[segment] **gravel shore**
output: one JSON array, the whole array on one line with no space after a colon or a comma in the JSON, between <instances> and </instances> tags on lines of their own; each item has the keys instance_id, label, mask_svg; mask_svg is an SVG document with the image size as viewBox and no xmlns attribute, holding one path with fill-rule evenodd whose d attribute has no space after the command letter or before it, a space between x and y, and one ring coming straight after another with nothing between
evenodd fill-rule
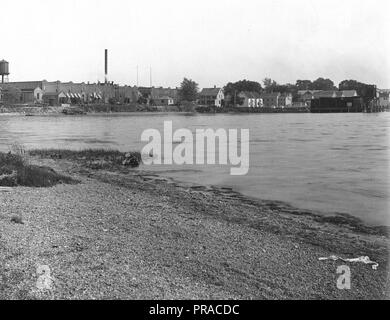
<instances>
[{"instance_id":1,"label":"gravel shore","mask_svg":"<svg viewBox=\"0 0 390 320\"><path fill-rule=\"evenodd\" d=\"M251 199L227 189L183 185L137 170L110 171L86 169L66 160L36 160L80 181L77 185L59 185L49 188L30 188L22 187L0 190L0 298L5 299L387 299L389 295L389 279L388 258L389 238L385 229L366 226L354 218L343 215L325 217L310 211L300 210L283 203ZM331 255L353 258L366 255L380 264L375 271L368 264L318 260ZM347 264L351 270L351 290L337 290L337 266ZM40 277L36 270L42 265L50 268L51 286L43 290L36 284ZM14 216L22 217L23 224L11 221Z\"/></svg>"}]
</instances>

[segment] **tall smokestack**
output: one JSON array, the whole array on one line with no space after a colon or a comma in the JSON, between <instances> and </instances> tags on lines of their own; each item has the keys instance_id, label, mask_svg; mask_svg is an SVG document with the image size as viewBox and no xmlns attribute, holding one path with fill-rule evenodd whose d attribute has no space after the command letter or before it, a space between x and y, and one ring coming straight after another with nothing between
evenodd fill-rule
<instances>
[{"instance_id":1,"label":"tall smokestack","mask_svg":"<svg viewBox=\"0 0 390 320\"><path fill-rule=\"evenodd\" d=\"M105 49L105 83L109 82L108 81L107 77L108 73L108 51L109 50Z\"/></svg>"}]
</instances>

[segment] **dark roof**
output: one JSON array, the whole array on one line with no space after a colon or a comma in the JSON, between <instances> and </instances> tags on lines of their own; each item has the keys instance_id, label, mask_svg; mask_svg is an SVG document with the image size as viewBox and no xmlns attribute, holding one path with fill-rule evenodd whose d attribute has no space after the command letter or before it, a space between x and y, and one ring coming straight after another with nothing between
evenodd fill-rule
<instances>
[{"instance_id":1,"label":"dark roof","mask_svg":"<svg viewBox=\"0 0 390 320\"><path fill-rule=\"evenodd\" d=\"M313 96L315 99L322 98L332 98L336 97L336 93L333 89L332 91L320 91L313 94Z\"/></svg>"},{"instance_id":2,"label":"dark roof","mask_svg":"<svg viewBox=\"0 0 390 320\"><path fill-rule=\"evenodd\" d=\"M303 95L307 93L313 94L314 93L322 91L320 90L298 90L298 95Z\"/></svg>"},{"instance_id":3,"label":"dark roof","mask_svg":"<svg viewBox=\"0 0 390 320\"><path fill-rule=\"evenodd\" d=\"M65 94L61 91L59 92L45 92L43 95L44 97L53 96L57 97L58 96L61 94Z\"/></svg>"},{"instance_id":4,"label":"dark roof","mask_svg":"<svg viewBox=\"0 0 390 320\"><path fill-rule=\"evenodd\" d=\"M221 89L222 88L203 88L199 95L202 96L217 96Z\"/></svg>"},{"instance_id":5,"label":"dark roof","mask_svg":"<svg viewBox=\"0 0 390 320\"><path fill-rule=\"evenodd\" d=\"M330 91L323 91L317 92L313 94L314 99L325 98L336 98L349 97L353 97L357 96L357 94L356 90L349 90L339 91L334 90Z\"/></svg>"},{"instance_id":6,"label":"dark roof","mask_svg":"<svg viewBox=\"0 0 390 320\"><path fill-rule=\"evenodd\" d=\"M346 90L342 91L342 96L345 97L352 97L357 96L357 91L355 90Z\"/></svg>"},{"instance_id":7,"label":"dark roof","mask_svg":"<svg viewBox=\"0 0 390 320\"><path fill-rule=\"evenodd\" d=\"M43 87L43 82L41 81L25 81L21 82L10 82L6 83L7 85L19 88L21 90L34 90L38 87L42 89Z\"/></svg>"},{"instance_id":8,"label":"dark roof","mask_svg":"<svg viewBox=\"0 0 390 320\"><path fill-rule=\"evenodd\" d=\"M165 97L173 98L177 97L178 93L178 91L177 89L158 87L160 88L152 88L151 91L151 98L154 99L161 99Z\"/></svg>"}]
</instances>

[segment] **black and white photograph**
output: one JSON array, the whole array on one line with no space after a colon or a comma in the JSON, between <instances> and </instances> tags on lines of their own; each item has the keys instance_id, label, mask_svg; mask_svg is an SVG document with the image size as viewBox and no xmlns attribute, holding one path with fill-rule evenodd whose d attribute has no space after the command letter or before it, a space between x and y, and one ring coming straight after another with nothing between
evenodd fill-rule
<instances>
[{"instance_id":1,"label":"black and white photograph","mask_svg":"<svg viewBox=\"0 0 390 320\"><path fill-rule=\"evenodd\" d=\"M390 224L390 1L380 0L184 0L109 0L0 0L0 300L85 300L145 302L139 305L144 318L236 318L248 311L245 302L279 300L386 300L390 299L389 264Z\"/></svg>"}]
</instances>

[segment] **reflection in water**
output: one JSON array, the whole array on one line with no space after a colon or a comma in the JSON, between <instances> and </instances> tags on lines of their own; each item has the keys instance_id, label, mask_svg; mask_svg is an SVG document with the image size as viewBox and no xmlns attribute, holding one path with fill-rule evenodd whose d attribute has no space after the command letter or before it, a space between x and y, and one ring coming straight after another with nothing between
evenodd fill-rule
<instances>
[{"instance_id":1,"label":"reflection in water","mask_svg":"<svg viewBox=\"0 0 390 320\"><path fill-rule=\"evenodd\" d=\"M0 116L0 150L8 150L8 146L14 142L21 142L28 148L113 148L123 150L139 150L145 145L139 140L143 129L152 128L162 130L164 120L173 120L174 129L187 128L193 131L198 128L250 128L250 170L247 176L229 176L229 167L215 166L156 166L144 168L188 183L230 186L247 195L267 199L283 200L299 207L331 212L344 212L363 218L368 222L379 224L388 224L389 193L389 145L388 134L390 114L386 113L374 114L272 114L208 115L185 116L177 114L131 114L95 115L76 117L34 117Z\"/></svg>"}]
</instances>

